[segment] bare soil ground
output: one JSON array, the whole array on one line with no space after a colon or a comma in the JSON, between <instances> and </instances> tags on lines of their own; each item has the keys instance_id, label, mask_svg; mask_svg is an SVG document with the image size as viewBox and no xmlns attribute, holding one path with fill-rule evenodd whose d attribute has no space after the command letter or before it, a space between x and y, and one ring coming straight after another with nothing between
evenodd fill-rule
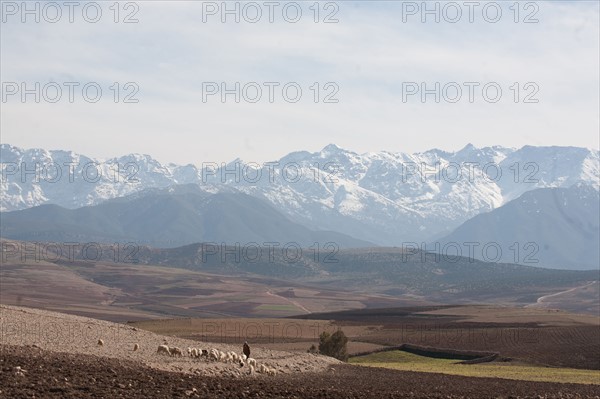
<instances>
[{"instance_id":1,"label":"bare soil ground","mask_svg":"<svg viewBox=\"0 0 600 399\"><path fill-rule=\"evenodd\" d=\"M202 359L193 359L187 356L179 357L171 357L156 353L158 346L166 342L170 346L177 346L187 353L187 347L214 348L223 352L234 351L241 355L242 349L241 345L235 345L211 342L201 342L157 334L127 325L36 309L0 305L0 344L4 345L31 346L35 345L41 349L56 352L76 354L86 354L102 357L135 361L157 369L203 375L242 376L247 372L234 363L212 362ZM251 356L261 363L275 369L280 373L307 372L325 370L329 365L341 363L335 359L319 355L272 350L253 345ZM135 343L139 344L139 350L132 351ZM98 339L103 339L104 345L98 346Z\"/></svg>"},{"instance_id":2,"label":"bare soil ground","mask_svg":"<svg viewBox=\"0 0 600 399\"><path fill-rule=\"evenodd\" d=\"M197 376L154 369L133 361L94 356L51 352L29 347L2 346L0 361L0 398L117 398L121 397L132 398L367 398L381 399L388 398L540 398L598 398L600 394L598 386L590 385L520 382L499 379L462 377L428 373L401 372L377 368L369 368L347 365L337 365L319 373L280 374L270 378L259 376L241 379L210 376Z\"/></svg>"},{"instance_id":3,"label":"bare soil ground","mask_svg":"<svg viewBox=\"0 0 600 399\"><path fill-rule=\"evenodd\" d=\"M462 350L468 349L472 350L499 353L501 356L533 364L572 368L600 370L600 317L590 315L578 315L552 309L519 308L483 305L422 308L369 309L327 313L318 315L301 316L322 320L331 320L346 332L352 341L385 346L394 346L406 343L424 346Z\"/></svg>"},{"instance_id":4,"label":"bare soil ground","mask_svg":"<svg viewBox=\"0 0 600 399\"><path fill-rule=\"evenodd\" d=\"M498 353L503 357L533 364L586 369L600 370L600 328L596 325L544 326L533 323L529 324L523 323L468 323L415 319L387 324L381 329L362 336L355 339L375 344L390 346L406 343L441 348L460 350L468 349L472 350Z\"/></svg>"},{"instance_id":5,"label":"bare soil ground","mask_svg":"<svg viewBox=\"0 0 600 399\"><path fill-rule=\"evenodd\" d=\"M579 315L551 309L542 309L470 305L472 306L399 308L391 309L368 309L301 316L303 319L178 319L147 321L131 324L158 333L199 340L206 340L238 345L251 336L252 341L271 349L304 352L313 344L318 344L318 335L323 331L333 332L340 327L349 338L348 353L354 354L407 343L425 346L458 350L472 350L498 353L503 357L530 364L585 369L600 370L600 318L589 315Z\"/></svg>"},{"instance_id":6,"label":"bare soil ground","mask_svg":"<svg viewBox=\"0 0 600 399\"><path fill-rule=\"evenodd\" d=\"M156 266L77 261L62 262L28 261L10 257L0 263L0 304L35 307L61 312L119 322L168 316L175 317L282 317L300 314L378 306L404 306L419 302L380 294L349 292L337 289L311 288L295 282L262 277L237 277L206 273L184 269Z\"/></svg>"},{"instance_id":7,"label":"bare soil ground","mask_svg":"<svg viewBox=\"0 0 600 399\"><path fill-rule=\"evenodd\" d=\"M525 307L480 305L472 306L455 306L420 312L419 314L460 317L462 321L486 323L508 323L512 324L517 323L534 323L546 326L600 325L600 316L591 314L580 314L563 311L555 308L546 308Z\"/></svg>"},{"instance_id":8,"label":"bare soil ground","mask_svg":"<svg viewBox=\"0 0 600 399\"><path fill-rule=\"evenodd\" d=\"M600 398L600 386L594 385L549 383L522 381L518 382L494 378L474 378L431 373L419 373L344 364L334 359L312 354L268 349L260 345L252 345L252 355L259 362L275 367L279 372L274 376L251 374L235 365L188 358L174 358L156 354L156 347L166 339L169 345L215 347L223 351L235 350L239 353L239 345L205 342L160 335L131 326L35 309L23 308L1 305L0 310L0 398L198 398L415 398L478 398L491 397ZM140 343L139 351L132 351L133 343ZM104 346L96 345L99 338L104 339Z\"/></svg>"},{"instance_id":9,"label":"bare soil ground","mask_svg":"<svg viewBox=\"0 0 600 399\"><path fill-rule=\"evenodd\" d=\"M597 315L600 310L599 299L600 283L588 281L593 275L568 272L565 282L546 270L524 286L519 285L519 278L513 283L507 283L499 289L491 280L472 287L461 285L459 290L443 289L470 275L470 269L463 270L449 282L430 283L439 274L412 276L417 271L410 267L396 268L396 263L392 262L394 250L386 249L387 255L379 259L395 271L390 276L400 280L392 281L386 277L371 282L369 269L378 265L365 251L365 264L347 259L354 271L346 276L333 275L325 282L321 274L303 280L291 275L273 273L243 268L234 273L224 266L214 267L200 264L190 268L188 262L197 262L197 253L189 248L175 257L156 258L157 264L114 263L110 256L97 261L84 261L79 258L51 261L49 257L24 257L18 252L3 253L0 269L0 304L35 307L118 322L163 317L286 317L305 314L353 309L476 303L508 303L514 306L555 307ZM30 242L28 248L37 248L33 253L45 253L47 246ZM0 242L22 246L26 244L0 238ZM164 251L146 248L148 254ZM270 270L274 272L285 269L284 265ZM107 247L105 254L113 253ZM394 273L404 273L405 278Z\"/></svg>"}]
</instances>

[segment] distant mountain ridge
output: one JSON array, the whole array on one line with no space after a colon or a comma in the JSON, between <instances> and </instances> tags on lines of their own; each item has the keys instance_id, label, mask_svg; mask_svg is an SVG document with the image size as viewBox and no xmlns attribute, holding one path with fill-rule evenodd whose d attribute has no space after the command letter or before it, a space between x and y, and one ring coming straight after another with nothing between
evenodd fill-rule
<instances>
[{"instance_id":1,"label":"distant mountain ridge","mask_svg":"<svg viewBox=\"0 0 600 399\"><path fill-rule=\"evenodd\" d=\"M419 252L408 252L401 249L385 247L335 250L327 248L317 251L309 249L301 251L292 261L280 247L273 251L267 247L249 249L248 256L240 255L237 259L232 254L241 252L233 246L217 247L203 243L198 243L175 248L159 249L142 246L133 255L114 262L112 250L102 251L101 263L137 264L144 265L157 265L170 268L182 268L198 272L247 278L249 281L269 279L325 289L341 289L348 292L390 295L394 297L443 303L458 303L479 302L532 304L541 296L592 283L598 284L598 272L594 270L582 271L556 270L506 263L489 263L465 257L451 259L443 257L438 258ZM73 256L76 261L85 261L90 259L79 246ZM75 263L64 256L58 264L68 265Z\"/></svg>"},{"instance_id":2,"label":"distant mountain ridge","mask_svg":"<svg viewBox=\"0 0 600 399\"><path fill-rule=\"evenodd\" d=\"M600 269L600 193L590 186L581 184L565 188L543 188L530 191L494 210L478 215L467 221L450 234L437 242L442 246L452 243L478 242L483 243L493 243L503 250L497 261L526 264L561 269ZM474 251L475 258L482 259L482 251Z\"/></svg>"},{"instance_id":3,"label":"distant mountain ridge","mask_svg":"<svg viewBox=\"0 0 600 399\"><path fill-rule=\"evenodd\" d=\"M457 152L433 150L415 154L393 153L385 151L361 154L330 145L315 153L302 151L289 154L271 164L263 165L237 160L226 165L206 164L201 168L191 165L162 164L147 155L132 154L103 161L66 151L25 150L2 143L0 147L0 160L3 165L0 202L0 211L17 210L50 203L69 208L100 204L104 201L152 189L184 184L200 185L204 191L213 193L239 191L267 201L292 221L314 230L339 231L359 239L381 245L400 245L406 241L421 241L445 236L470 218L497 208L533 189L547 187L569 187L581 182L598 190L600 177L598 150L573 147L525 147L516 149L494 146L479 149L469 144ZM20 173L23 162L30 170L36 165L62 165L62 176L55 181L43 178L38 182ZM71 175L65 165L74 165ZM101 171L97 182L95 170ZM46 173L52 172L52 168L46 168Z\"/></svg>"},{"instance_id":4,"label":"distant mountain ridge","mask_svg":"<svg viewBox=\"0 0 600 399\"><path fill-rule=\"evenodd\" d=\"M327 231L314 231L291 221L265 201L240 192L209 193L194 185L158 190L149 190L125 197L109 200L97 205L73 209L47 204L23 210L3 213L0 233L2 237L19 240L49 242L97 242L101 243L128 242L160 248L169 248L201 242L264 246L266 242L277 242L279 246L289 245L309 247L317 243L322 246L331 241L340 247L368 247L374 244L339 233Z\"/></svg>"}]
</instances>

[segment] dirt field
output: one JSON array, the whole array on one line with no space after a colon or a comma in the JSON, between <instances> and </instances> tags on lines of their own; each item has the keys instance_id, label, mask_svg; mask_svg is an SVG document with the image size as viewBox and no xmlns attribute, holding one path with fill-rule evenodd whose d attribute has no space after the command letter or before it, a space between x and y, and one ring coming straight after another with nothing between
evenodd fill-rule
<instances>
[{"instance_id":1,"label":"dirt field","mask_svg":"<svg viewBox=\"0 0 600 399\"><path fill-rule=\"evenodd\" d=\"M600 388L592 385L522 382L487 378L473 378L427 373L401 372L391 370L344 365L335 366L320 373L306 373L282 374L269 378L258 376L242 379L205 376L196 376L159 370L143 366L136 362L95 356L49 352L27 347L1 346L2 354L0 361L0 398L18 399L35 397L54 398L233 398L369 398L377 399L392 398L482 398L496 397L503 398L596 398L600 396ZM17 367L24 371L19 374Z\"/></svg>"},{"instance_id":2,"label":"dirt field","mask_svg":"<svg viewBox=\"0 0 600 399\"><path fill-rule=\"evenodd\" d=\"M119 398L185 398L189 397L226 398L391 398L417 397L428 398L538 397L577 398L600 397L600 387L592 385L521 381L517 382L495 378L478 378L432 373L422 373L349 365L324 356L268 348L260 344L252 344L252 356L279 371L275 376L252 374L237 365L183 357L175 358L156 354L156 347L165 341L184 349L188 346L213 347L224 351L241 349L238 344L208 342L161 335L133 326L40 310L1 305L0 310L0 398ZM302 344L310 330L305 328L315 324L313 320L287 320L302 327L300 341L290 340L288 344ZM193 322L180 321L161 325L165 331L187 325L194 327ZM379 331L368 326L347 326L352 334ZM238 334L233 326L225 324L225 333ZM132 351L133 343L140 343L139 351ZM96 345L99 338L104 339L104 346ZM286 320L274 320L284 327ZM320 321L324 327L331 326L329 322Z\"/></svg>"},{"instance_id":3,"label":"dirt field","mask_svg":"<svg viewBox=\"0 0 600 399\"><path fill-rule=\"evenodd\" d=\"M600 330L598 326L590 325L555 326L541 326L534 324L514 324L439 322L428 320L412 320L387 324L379 330L375 330L354 339L360 341L387 346L391 346L403 343L460 350L469 349L479 351L496 352L505 357L533 364L586 369L600 370Z\"/></svg>"},{"instance_id":4,"label":"dirt field","mask_svg":"<svg viewBox=\"0 0 600 399\"><path fill-rule=\"evenodd\" d=\"M0 263L0 304L42 308L55 311L119 322L167 317L282 317L301 314L378 306L403 306L421 303L414 300L399 299L388 295L348 292L337 289L310 288L292 281L285 281L263 277L237 277L206 273L184 269L156 266L76 261L57 263L40 261L23 262L19 259L10 258Z\"/></svg>"},{"instance_id":5,"label":"dirt field","mask_svg":"<svg viewBox=\"0 0 600 399\"><path fill-rule=\"evenodd\" d=\"M482 306L427 307L384 309L370 309L309 315L302 319L230 319L170 319L139 322L132 325L158 333L196 340L206 340L231 344L240 344L247 339L269 349L304 352L313 344L318 344L318 335L323 331L333 332L340 327L349 338L348 352L354 354L405 343L458 350L466 349L496 353L519 362L535 365L600 370L600 318L588 315L578 315L550 309L504 307Z\"/></svg>"},{"instance_id":6,"label":"dirt field","mask_svg":"<svg viewBox=\"0 0 600 399\"><path fill-rule=\"evenodd\" d=\"M198 257L194 246L168 251L145 248L148 264L114 263L109 245L103 253L109 257L94 261L77 258L53 261L22 256L20 251L4 253L0 268L0 304L34 307L119 322L168 317L193 318L244 317L285 317L354 309L478 303L506 303L514 306L559 307L576 312L582 311L597 315L600 284L588 281L598 276L585 272L540 271L503 282L501 287L494 283L494 275L486 275L490 266L473 269L472 265L458 268L447 264L447 276L431 264L425 269L414 264L397 264L394 260L397 253L378 254L364 253L358 258L348 257L344 267L313 275L313 262L301 263L308 277L304 280L292 273L297 267L288 268L287 264L246 265L240 268L236 265L196 264ZM28 243L35 253L43 253L48 248L43 244ZM478 269L483 275L471 284L466 282ZM372 280L379 272L382 277ZM153 257L162 253L165 257ZM334 266L319 265L326 268Z\"/></svg>"},{"instance_id":7,"label":"dirt field","mask_svg":"<svg viewBox=\"0 0 600 399\"><path fill-rule=\"evenodd\" d=\"M56 352L76 354L89 354L93 356L135 361L157 369L203 375L242 376L245 371L239 368L237 364L194 359L187 357L170 357L156 353L158 346L166 342L170 346L176 346L187 352L187 347L214 348L223 352L234 351L241 355L242 346L215 342L195 341L157 334L130 326L83 317L35 309L0 305L0 344L5 345L30 346L35 345L41 349ZM276 369L280 374L325 370L329 365L341 363L335 359L319 355L272 350L253 344L251 356L259 362ZM139 343L139 350L133 352L133 345ZM98 339L105 341L103 346L97 346Z\"/></svg>"}]
</instances>

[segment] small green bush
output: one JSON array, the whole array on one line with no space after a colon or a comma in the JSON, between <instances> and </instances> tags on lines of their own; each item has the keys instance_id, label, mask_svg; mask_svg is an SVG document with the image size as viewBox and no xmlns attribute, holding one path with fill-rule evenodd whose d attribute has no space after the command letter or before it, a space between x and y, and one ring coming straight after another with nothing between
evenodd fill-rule
<instances>
[{"instance_id":1,"label":"small green bush","mask_svg":"<svg viewBox=\"0 0 600 399\"><path fill-rule=\"evenodd\" d=\"M342 330L338 330L332 334L325 331L320 335L319 340L319 352L324 355L332 357L344 361L348 361L347 345L348 339L345 335Z\"/></svg>"}]
</instances>

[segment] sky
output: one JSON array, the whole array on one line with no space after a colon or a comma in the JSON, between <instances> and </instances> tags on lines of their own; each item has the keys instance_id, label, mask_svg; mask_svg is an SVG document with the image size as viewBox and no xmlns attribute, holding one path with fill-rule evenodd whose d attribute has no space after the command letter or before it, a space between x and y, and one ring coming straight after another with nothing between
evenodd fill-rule
<instances>
[{"instance_id":1,"label":"sky","mask_svg":"<svg viewBox=\"0 0 600 399\"><path fill-rule=\"evenodd\" d=\"M0 68L2 95L0 114L1 142L27 148L66 149L101 159L131 153L148 153L160 161L180 164L229 161L239 157L249 162L265 162L299 150L317 151L331 143L360 153L372 151L419 152L434 148L455 152L469 143L479 146L561 145L599 148L600 111L599 96L599 3L595 1L507 2L426 2L383 1L291 2L240 2L154 1L80 3L72 9L64 2L28 2L31 12L22 9L22 2L3 1L0 37Z\"/></svg>"}]
</instances>

